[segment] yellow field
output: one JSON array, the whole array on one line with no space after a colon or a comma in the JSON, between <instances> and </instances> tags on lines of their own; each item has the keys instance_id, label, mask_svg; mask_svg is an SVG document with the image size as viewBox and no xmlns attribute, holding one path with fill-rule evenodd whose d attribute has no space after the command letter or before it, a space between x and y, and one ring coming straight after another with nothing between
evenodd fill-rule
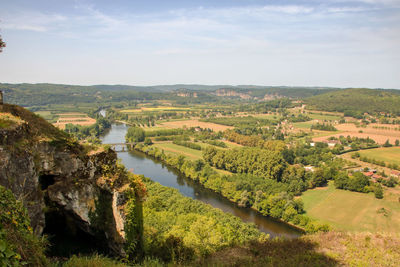
<instances>
[{"instance_id":1,"label":"yellow field","mask_svg":"<svg viewBox=\"0 0 400 267\"><path fill-rule=\"evenodd\" d=\"M400 233L400 205L398 200L400 192L398 186L394 189L385 189L385 195L384 199L376 199L372 193L366 194L336 189L331 181L328 187L314 189L305 192L301 197L304 202L307 215L320 221L330 224L336 230L340 230L358 232L364 231L373 232L377 232Z\"/></svg>"},{"instance_id":2,"label":"yellow field","mask_svg":"<svg viewBox=\"0 0 400 267\"><path fill-rule=\"evenodd\" d=\"M339 124L334 126L340 131L331 135L323 137L319 137L313 138L313 141L320 142L326 140L331 136L335 137L339 137L341 135L346 136L350 135L352 137L366 138L368 137L372 139L379 144L384 144L388 139L393 145L396 139L400 140L400 131L394 130L395 126L388 126L381 124L372 124L365 127L357 127L352 123L345 123L343 124ZM374 127L381 127L383 126L387 127L391 129L378 129Z\"/></svg>"}]
</instances>

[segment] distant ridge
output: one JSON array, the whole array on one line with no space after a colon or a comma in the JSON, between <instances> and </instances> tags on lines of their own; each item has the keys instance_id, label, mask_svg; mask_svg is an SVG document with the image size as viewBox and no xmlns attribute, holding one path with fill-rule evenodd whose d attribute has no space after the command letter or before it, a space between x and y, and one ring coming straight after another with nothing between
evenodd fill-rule
<instances>
[{"instance_id":1,"label":"distant ridge","mask_svg":"<svg viewBox=\"0 0 400 267\"><path fill-rule=\"evenodd\" d=\"M358 117L365 113L373 114L374 113L388 113L400 115L400 90L390 89L375 89L355 88L353 89L346 89L333 91L311 97L305 100L309 107L321 110L328 111L345 112L349 115Z\"/></svg>"}]
</instances>

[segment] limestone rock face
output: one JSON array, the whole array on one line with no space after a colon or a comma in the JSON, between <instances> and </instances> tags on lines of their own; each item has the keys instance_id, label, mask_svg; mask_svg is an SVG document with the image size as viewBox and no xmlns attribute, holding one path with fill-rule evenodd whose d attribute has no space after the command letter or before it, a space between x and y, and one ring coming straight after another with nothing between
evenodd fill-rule
<instances>
[{"instance_id":1,"label":"limestone rock face","mask_svg":"<svg viewBox=\"0 0 400 267\"><path fill-rule=\"evenodd\" d=\"M75 226L90 234L102 233L109 249L116 254L124 255L123 247L124 239L124 222L123 207L126 201L122 190L127 181L116 181L117 186L110 186L104 182L104 173L103 166L115 166L117 159L116 153L111 150L100 150L96 152L88 153L83 152L83 148L78 144L69 145L66 140L57 140L32 136L31 124L23 121L6 129L0 129L0 184L11 190L17 198L22 201L27 209L35 233L41 235L46 225L46 211L55 207L61 212L73 220ZM49 123L48 127L52 127Z\"/></svg>"}]
</instances>

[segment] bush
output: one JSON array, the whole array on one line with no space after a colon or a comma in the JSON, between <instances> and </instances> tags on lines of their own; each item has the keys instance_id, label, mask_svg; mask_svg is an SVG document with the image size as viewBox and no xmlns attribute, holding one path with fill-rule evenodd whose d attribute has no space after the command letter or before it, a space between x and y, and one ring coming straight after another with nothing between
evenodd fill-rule
<instances>
[{"instance_id":1,"label":"bush","mask_svg":"<svg viewBox=\"0 0 400 267\"><path fill-rule=\"evenodd\" d=\"M383 144L383 147L391 147L394 145L390 144L389 140L385 140L387 141Z\"/></svg>"},{"instance_id":2,"label":"bush","mask_svg":"<svg viewBox=\"0 0 400 267\"><path fill-rule=\"evenodd\" d=\"M147 145L152 145L153 143L151 139L152 138L146 137L144 141L144 144Z\"/></svg>"},{"instance_id":3,"label":"bush","mask_svg":"<svg viewBox=\"0 0 400 267\"><path fill-rule=\"evenodd\" d=\"M47 258L45 257L44 252L47 243L44 238L40 238L33 234L28 215L26 210L23 206L21 202L17 201L11 191L0 185L0 266L17 266L21 265L42 266L47 266L48 264Z\"/></svg>"},{"instance_id":4,"label":"bush","mask_svg":"<svg viewBox=\"0 0 400 267\"><path fill-rule=\"evenodd\" d=\"M208 144L224 148L228 148L227 147L226 143L222 142L223 141L211 140L204 140L206 141L202 141Z\"/></svg>"},{"instance_id":5,"label":"bush","mask_svg":"<svg viewBox=\"0 0 400 267\"><path fill-rule=\"evenodd\" d=\"M201 150L201 146L197 144L190 142L182 141L178 140L174 140L173 143L174 144L187 147L193 149L197 150Z\"/></svg>"},{"instance_id":6,"label":"bush","mask_svg":"<svg viewBox=\"0 0 400 267\"><path fill-rule=\"evenodd\" d=\"M328 131L337 131L337 130L333 125L329 124L321 123L323 124L319 123L316 123L318 124L313 124L311 127L311 129L317 130Z\"/></svg>"}]
</instances>

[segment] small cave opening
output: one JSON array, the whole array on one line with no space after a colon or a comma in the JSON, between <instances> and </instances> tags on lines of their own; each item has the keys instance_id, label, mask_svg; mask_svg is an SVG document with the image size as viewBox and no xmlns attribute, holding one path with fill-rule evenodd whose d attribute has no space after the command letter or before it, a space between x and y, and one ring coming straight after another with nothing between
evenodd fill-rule
<instances>
[{"instance_id":1,"label":"small cave opening","mask_svg":"<svg viewBox=\"0 0 400 267\"><path fill-rule=\"evenodd\" d=\"M49 186L54 184L55 182L55 177L57 176L53 175L43 174L39 176L39 182L41 189L42 190L46 190Z\"/></svg>"},{"instance_id":2,"label":"small cave opening","mask_svg":"<svg viewBox=\"0 0 400 267\"><path fill-rule=\"evenodd\" d=\"M43 234L48 236L49 243L48 256L66 258L75 255L90 255L95 253L105 255L110 255L107 245L105 235L100 233L92 234L82 230L79 226L79 222L72 215L65 211L58 209L52 209L45 213L45 222L46 222Z\"/></svg>"}]
</instances>

